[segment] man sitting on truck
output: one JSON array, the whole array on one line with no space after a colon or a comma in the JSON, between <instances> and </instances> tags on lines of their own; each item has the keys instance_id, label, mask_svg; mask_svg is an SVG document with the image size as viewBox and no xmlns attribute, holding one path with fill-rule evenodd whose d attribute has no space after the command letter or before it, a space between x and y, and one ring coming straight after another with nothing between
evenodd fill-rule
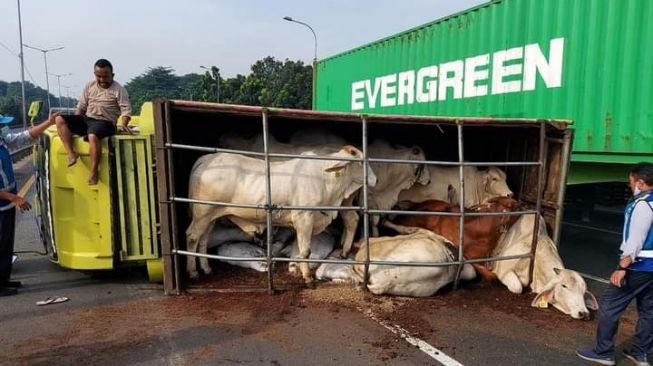
<instances>
[{"instance_id":1,"label":"man sitting on truck","mask_svg":"<svg viewBox=\"0 0 653 366\"><path fill-rule=\"evenodd\" d=\"M101 155L101 139L114 135L116 131L116 122L120 116L119 128L127 133L131 133L127 125L131 118L131 107L126 89L121 85L113 80L114 73L112 65L107 59L99 59L94 65L95 80L88 83L84 88L74 115L62 115L56 118L58 133L68 154L68 167L75 165L79 157L78 153L72 148L72 134L84 136L84 140L88 142L91 167L88 182L90 186L98 183L98 166Z\"/></svg>"}]
</instances>

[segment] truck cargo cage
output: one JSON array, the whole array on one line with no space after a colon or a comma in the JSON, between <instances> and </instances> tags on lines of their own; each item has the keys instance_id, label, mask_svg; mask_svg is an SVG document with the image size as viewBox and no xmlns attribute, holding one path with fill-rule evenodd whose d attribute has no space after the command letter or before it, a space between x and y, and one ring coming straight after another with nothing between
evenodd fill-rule
<instances>
[{"instance_id":1,"label":"truck cargo cage","mask_svg":"<svg viewBox=\"0 0 653 366\"><path fill-rule=\"evenodd\" d=\"M367 283L369 265L424 266L458 266L453 286L458 288L463 264L490 262L520 258L530 258L530 276L532 276L534 254L536 249L539 220L535 220L531 251L522 255L473 259L464 259L464 217L491 215L530 215L541 213L554 232L553 238L557 242L560 232L565 183L573 132L567 127L571 121L560 120L397 116L305 111L181 101L157 100L154 107L156 130L156 153L160 218L162 223L161 242L164 265L164 290L168 294L181 292L180 256L191 256L236 261L264 261L268 264L267 291L274 292L272 262L287 262L333 263L365 266L364 278ZM363 182L367 182L367 162L376 162L400 164L415 164L414 160L382 159L369 157L367 152L370 124L379 129L379 136L394 136L392 143L401 143L402 138L425 149L427 159L419 164L459 167L459 189L460 213L392 210L373 210L368 207L368 185L362 184L362 201L359 206L339 207L295 207L279 205L271 201L270 162L274 157L333 160L363 161ZM369 244L369 219L371 215L386 214L400 214L446 216L458 216L460 221L458 261L443 263L374 261L370 259L369 245L366 245L365 261L285 258L272 257L272 210L299 210L354 211L362 213L363 239ZM183 225L188 223L185 207L186 203L265 209L267 223L266 256L261 258L239 258L195 253L183 249ZM240 204L194 200L187 197L188 179L192 162L206 152L229 152L264 157L266 164L266 204ZM530 205L531 209L508 213L475 213L464 210L465 194L464 166L498 166L506 168L511 187L518 187L518 199ZM272 130L279 134L287 134L295 128L308 127L325 127L342 132L349 132L351 140L357 140L363 154L363 159L334 159L330 157L270 153L268 140ZM263 132L264 153L219 148L215 147L219 134L236 129L242 132ZM466 138L475 149L474 161L466 161ZM491 146L495 137L508 139L504 146ZM431 160L429 156L442 156L449 152L449 160ZM506 160L518 156L522 160L512 161L492 161L500 156ZM435 126L431 134L409 134L413 129L419 132L430 131ZM449 132L455 133L456 139L441 137ZM270 120L280 123L271 126Z\"/></svg>"}]
</instances>

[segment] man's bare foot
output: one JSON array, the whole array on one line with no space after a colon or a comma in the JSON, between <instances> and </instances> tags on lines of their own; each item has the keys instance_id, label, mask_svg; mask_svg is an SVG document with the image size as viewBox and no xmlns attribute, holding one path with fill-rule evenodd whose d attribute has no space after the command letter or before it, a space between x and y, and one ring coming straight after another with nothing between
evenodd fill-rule
<instances>
[{"instance_id":1,"label":"man's bare foot","mask_svg":"<svg viewBox=\"0 0 653 366\"><path fill-rule=\"evenodd\" d=\"M68 162L67 166L70 167L71 167L76 164L77 160L78 160L79 156L76 152L73 152L68 155Z\"/></svg>"},{"instance_id":2,"label":"man's bare foot","mask_svg":"<svg viewBox=\"0 0 653 366\"><path fill-rule=\"evenodd\" d=\"M98 181L98 179L97 175L93 175L95 176L90 176L87 181L88 185L97 185Z\"/></svg>"}]
</instances>

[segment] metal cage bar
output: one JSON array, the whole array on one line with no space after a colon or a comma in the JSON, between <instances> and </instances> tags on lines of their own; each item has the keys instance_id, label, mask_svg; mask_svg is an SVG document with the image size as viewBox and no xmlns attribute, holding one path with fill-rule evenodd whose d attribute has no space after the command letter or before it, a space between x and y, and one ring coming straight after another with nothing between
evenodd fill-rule
<instances>
[{"instance_id":1,"label":"metal cage bar","mask_svg":"<svg viewBox=\"0 0 653 366\"><path fill-rule=\"evenodd\" d=\"M363 237L365 241L365 257L363 287L367 289L369 278L369 268L371 259L370 256L369 229L369 219L370 219L368 203L369 196L368 181L368 140L367 142L368 134L368 129L367 118L364 114L361 118L362 128L363 168L363 225Z\"/></svg>"},{"instance_id":2,"label":"metal cage bar","mask_svg":"<svg viewBox=\"0 0 653 366\"><path fill-rule=\"evenodd\" d=\"M272 253L271 249L272 243L272 213L271 209L272 205L271 176L271 164L269 152L269 133L268 114L266 109L262 109L262 125L263 131L264 153L265 164L266 184L266 249L266 261L268 265L267 278L267 286L268 293L272 294L274 292L272 270Z\"/></svg>"},{"instance_id":3,"label":"metal cage bar","mask_svg":"<svg viewBox=\"0 0 653 366\"><path fill-rule=\"evenodd\" d=\"M319 155L308 155L281 153L268 153L267 155L263 152L257 152L245 150L197 146L182 144L166 143L165 146L170 148L184 150L214 153L222 152L231 153L264 158L267 156L271 158L280 158L337 161L347 161L362 162L364 159L356 158L338 157ZM425 160L418 163L425 165L446 166L456 167L461 165L468 166L480 167L487 166L538 166L540 163L536 161L496 162L472 162ZM374 158L368 157L368 163L416 164L416 160L400 159Z\"/></svg>"},{"instance_id":4,"label":"metal cage bar","mask_svg":"<svg viewBox=\"0 0 653 366\"><path fill-rule=\"evenodd\" d=\"M465 259L464 261L444 262L409 262L389 261L379 260L361 261L341 259L312 259L308 258L304 259L297 258L275 257L271 257L271 262L288 262L341 264L356 265L364 265L367 263L375 265L411 266L420 267L442 267L454 265L462 263L479 263L528 258L532 257L529 252L524 254L498 257L494 257L471 259ZM185 250L175 250L174 252L178 254L193 257L221 260L248 262L267 262L269 257L233 257L199 253Z\"/></svg>"},{"instance_id":5,"label":"metal cage bar","mask_svg":"<svg viewBox=\"0 0 653 366\"><path fill-rule=\"evenodd\" d=\"M531 258L529 262L528 281L529 286L532 283L536 251L538 243L540 222L540 217L543 189L543 184L542 180L544 173L544 163L546 158L545 154L546 146L546 126L544 121L540 121L538 152L539 158L538 156L539 165L537 175L537 187L536 208L537 214L534 221L533 235L531 245Z\"/></svg>"},{"instance_id":6,"label":"metal cage bar","mask_svg":"<svg viewBox=\"0 0 653 366\"><path fill-rule=\"evenodd\" d=\"M464 226L466 213L464 205L465 199L465 190L464 167L463 165L464 161L463 128L462 121L457 121L457 128L458 149L459 165L459 183L460 187L459 198L459 208L460 212L459 219L459 239L458 256L460 263L456 268L456 272L453 288L457 290L459 286L460 276L463 268L467 260L463 257L464 251Z\"/></svg>"}]
</instances>

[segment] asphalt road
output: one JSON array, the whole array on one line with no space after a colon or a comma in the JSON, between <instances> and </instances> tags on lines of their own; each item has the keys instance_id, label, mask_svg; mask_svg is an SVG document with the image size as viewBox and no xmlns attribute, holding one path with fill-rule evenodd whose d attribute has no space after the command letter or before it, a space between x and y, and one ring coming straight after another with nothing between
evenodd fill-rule
<instances>
[{"instance_id":1,"label":"asphalt road","mask_svg":"<svg viewBox=\"0 0 653 366\"><path fill-rule=\"evenodd\" d=\"M204 292L165 297L160 285L147 283L145 272L138 269L116 273L86 273L63 269L49 261L47 256L23 252L15 264L13 277L24 284L18 295L0 299L0 365L359 365L443 365L396 333L401 330L435 348L441 361L444 353L455 361L449 365L583 365L574 354L575 349L592 344L596 321L576 321L553 309L536 309L529 306L532 295L511 295L499 285L470 284L461 290L447 292L428 299L377 297L350 288L321 285L315 290L290 289L274 295L256 292ZM17 215L16 251L43 251L33 213ZM632 333L635 319L631 310L624 321L619 339L619 349ZM18 164L18 183L25 182L31 171L28 158ZM68 302L39 306L35 303L50 296L66 296ZM590 281L591 290L598 296L603 286Z\"/></svg>"}]
</instances>

